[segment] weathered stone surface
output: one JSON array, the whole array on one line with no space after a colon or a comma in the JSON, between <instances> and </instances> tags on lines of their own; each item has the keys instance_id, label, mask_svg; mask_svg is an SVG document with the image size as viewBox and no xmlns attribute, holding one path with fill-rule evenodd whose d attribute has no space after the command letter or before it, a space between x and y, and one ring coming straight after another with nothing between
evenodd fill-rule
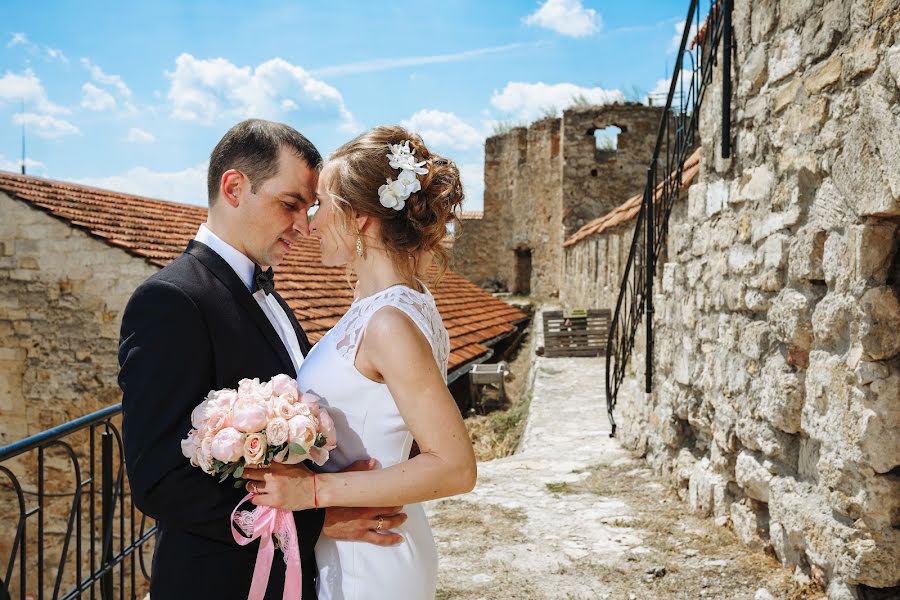
<instances>
[{"instance_id":1,"label":"weathered stone surface","mask_svg":"<svg viewBox=\"0 0 900 600\"><path fill-rule=\"evenodd\" d=\"M796 289L786 288L773 299L768 315L768 319L771 330L776 338L790 346L802 349L808 349L812 341L812 330L811 317L813 306L812 298Z\"/></svg>"},{"instance_id":2,"label":"weathered stone surface","mask_svg":"<svg viewBox=\"0 0 900 600\"><path fill-rule=\"evenodd\" d=\"M843 59L841 55L834 55L804 78L804 86L810 95L818 94L836 83L840 81L843 65Z\"/></svg>"},{"instance_id":3,"label":"weathered stone surface","mask_svg":"<svg viewBox=\"0 0 900 600\"><path fill-rule=\"evenodd\" d=\"M895 290L890 287L879 287L871 289L864 294L861 300L861 308L864 315L860 327L861 338L863 349L867 356L875 360L885 360L900 354L900 301Z\"/></svg>"},{"instance_id":4,"label":"weathered stone surface","mask_svg":"<svg viewBox=\"0 0 900 600\"><path fill-rule=\"evenodd\" d=\"M802 380L795 370L790 368L780 353L774 353L768 357L759 377L755 378L753 382L753 394L760 400L754 414L760 419L767 419L776 427L787 433L797 433L800 429L801 411L804 399Z\"/></svg>"},{"instance_id":5,"label":"weathered stone surface","mask_svg":"<svg viewBox=\"0 0 900 600\"><path fill-rule=\"evenodd\" d=\"M827 349L838 354L844 353L849 347L851 340L851 326L860 317L858 301L850 295L834 293L826 295L816 306L812 317L814 340L817 349Z\"/></svg>"},{"instance_id":6,"label":"weathered stone surface","mask_svg":"<svg viewBox=\"0 0 900 600\"><path fill-rule=\"evenodd\" d=\"M732 504L730 510L731 523L737 537L746 545L757 550L764 550L770 547L768 536L769 519L767 510L763 505L756 503L759 507L756 511L749 506L750 502L741 501Z\"/></svg>"},{"instance_id":7,"label":"weathered stone surface","mask_svg":"<svg viewBox=\"0 0 900 600\"><path fill-rule=\"evenodd\" d=\"M814 225L809 225L801 228L791 240L790 245L789 275L793 281L802 280L806 282L819 281L824 281L823 260L825 242L827 237L826 232Z\"/></svg>"},{"instance_id":8,"label":"weathered stone surface","mask_svg":"<svg viewBox=\"0 0 900 600\"><path fill-rule=\"evenodd\" d=\"M774 51L769 62L769 85L776 83L793 74L797 71L801 63L801 40L799 35L793 30L788 30L784 34L779 36L774 44Z\"/></svg>"},{"instance_id":9,"label":"weathered stone surface","mask_svg":"<svg viewBox=\"0 0 900 600\"><path fill-rule=\"evenodd\" d=\"M737 456L735 467L736 480L748 496L756 500L767 503L769 502L769 484L777 472L777 468L770 460L758 459L748 452L742 451Z\"/></svg>"}]
</instances>

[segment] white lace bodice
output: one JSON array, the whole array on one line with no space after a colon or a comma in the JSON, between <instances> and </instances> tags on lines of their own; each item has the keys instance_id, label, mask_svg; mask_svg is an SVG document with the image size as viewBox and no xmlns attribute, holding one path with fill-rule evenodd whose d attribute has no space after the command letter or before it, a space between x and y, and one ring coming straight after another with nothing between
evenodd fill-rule
<instances>
[{"instance_id":1,"label":"white lace bodice","mask_svg":"<svg viewBox=\"0 0 900 600\"><path fill-rule=\"evenodd\" d=\"M434 299L427 289L422 293L401 285L396 285L354 302L348 311L327 335L332 336L338 353L345 359L354 362L362 335L369 320L379 309L390 306L401 310L417 325L431 345L434 358L442 374L446 378L450 347L449 336L435 305Z\"/></svg>"}]
</instances>

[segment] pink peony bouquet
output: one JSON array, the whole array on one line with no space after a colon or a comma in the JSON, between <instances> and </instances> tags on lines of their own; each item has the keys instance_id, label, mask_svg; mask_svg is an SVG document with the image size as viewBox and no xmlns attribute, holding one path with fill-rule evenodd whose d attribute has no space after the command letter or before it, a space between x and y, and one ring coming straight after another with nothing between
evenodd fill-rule
<instances>
[{"instance_id":1,"label":"pink peony bouquet","mask_svg":"<svg viewBox=\"0 0 900 600\"><path fill-rule=\"evenodd\" d=\"M327 411L319 405L319 397L311 393L299 393L295 380L281 373L262 384L258 378L240 380L237 390L229 389L213 390L191 413L192 428L181 444L182 452L192 465L224 481L230 476L236 477L235 487L240 487L245 483L241 478L245 465L263 469L273 462L293 464L309 459L321 467L328 459L330 450L336 448L336 434L334 424Z\"/></svg>"}]
</instances>

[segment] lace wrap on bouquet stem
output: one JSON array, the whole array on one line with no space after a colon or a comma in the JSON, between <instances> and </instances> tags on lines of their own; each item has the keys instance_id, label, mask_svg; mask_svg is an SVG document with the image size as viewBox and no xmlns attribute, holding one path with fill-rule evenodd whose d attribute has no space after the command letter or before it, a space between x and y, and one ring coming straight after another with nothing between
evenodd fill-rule
<instances>
[{"instance_id":1,"label":"lace wrap on bouquet stem","mask_svg":"<svg viewBox=\"0 0 900 600\"><path fill-rule=\"evenodd\" d=\"M268 583L275 550L274 538L283 553L286 566L283 600L297 600L301 598L302 590L302 575L297 533L292 511L266 506L258 506L252 511L237 511L241 506L256 495L251 493L246 496L240 501L231 514L230 525L235 542L242 546L248 545L256 539L260 540L251 586L248 595L248 600L263 600ZM243 536L234 526L239 526Z\"/></svg>"}]
</instances>

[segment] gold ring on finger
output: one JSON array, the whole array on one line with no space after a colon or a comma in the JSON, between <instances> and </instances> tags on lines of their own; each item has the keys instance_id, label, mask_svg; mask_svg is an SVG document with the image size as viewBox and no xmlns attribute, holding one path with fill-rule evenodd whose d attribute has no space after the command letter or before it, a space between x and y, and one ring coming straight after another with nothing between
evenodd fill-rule
<instances>
[{"instance_id":1,"label":"gold ring on finger","mask_svg":"<svg viewBox=\"0 0 900 600\"><path fill-rule=\"evenodd\" d=\"M378 531L382 530L384 522L384 517L382 516L383 517L379 517L379 519L375 529Z\"/></svg>"}]
</instances>

